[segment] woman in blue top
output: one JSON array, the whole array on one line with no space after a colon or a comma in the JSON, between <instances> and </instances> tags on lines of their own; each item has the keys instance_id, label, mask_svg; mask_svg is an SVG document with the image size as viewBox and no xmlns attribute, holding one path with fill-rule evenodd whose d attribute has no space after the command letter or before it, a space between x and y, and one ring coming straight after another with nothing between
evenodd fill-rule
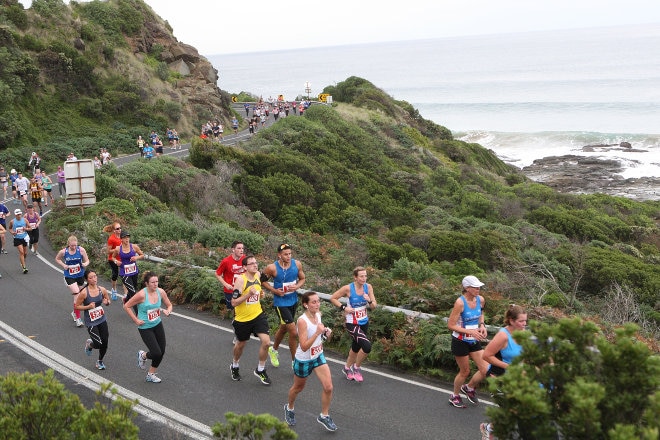
<instances>
[{"instance_id":1,"label":"woman in blue top","mask_svg":"<svg viewBox=\"0 0 660 440\"><path fill-rule=\"evenodd\" d=\"M484 284L476 277L471 275L465 277L462 281L463 293L455 302L448 320L448 329L452 331L451 351L454 355L459 368L459 371L454 380L453 392L450 396L449 403L458 408L466 408L459 393L465 394L469 401L475 404L478 403L475 389L487 374L487 363L482 359L483 349L480 342L487 338L487 331L485 325L483 311L485 300L480 294L480 289ZM478 369L467 384L465 384L470 373L470 358L477 365Z\"/></svg>"},{"instance_id":2,"label":"woman in blue top","mask_svg":"<svg viewBox=\"0 0 660 440\"><path fill-rule=\"evenodd\" d=\"M152 362L146 377L145 382L158 383L162 380L156 375L156 371L162 360L165 352L166 344L165 332L161 319L161 312L168 316L172 311L172 305L164 289L158 288L158 277L154 272L148 271L144 276L143 281L146 287L140 290L129 300L124 305L124 309L138 327L141 338L147 347L148 351L139 350L137 355L138 359L137 364L140 369L145 369L146 360L151 358ZM133 306L137 306L137 314L133 311ZM166 308L161 310L162 303Z\"/></svg>"},{"instance_id":3,"label":"woman in blue top","mask_svg":"<svg viewBox=\"0 0 660 440\"><path fill-rule=\"evenodd\" d=\"M80 291L76 298L74 307L79 310L84 312L84 322L90 337L86 340L84 348L86 355L91 356L93 348L99 350L98 360L96 362L96 368L100 370L105 370L105 366L103 360L108 348L109 333L107 322L103 305L110 306L110 298L107 290L97 284L98 278L96 271L90 270L85 272L84 278L87 282L87 286Z\"/></svg>"},{"instance_id":4,"label":"woman in blue top","mask_svg":"<svg viewBox=\"0 0 660 440\"><path fill-rule=\"evenodd\" d=\"M371 351L371 343L367 337L368 327L368 310L376 308L377 304L372 285L367 283L367 272L365 268L358 266L353 271L354 283L343 286L333 294L330 300L332 304L341 309L345 315L346 327L353 340L345 365L342 371L348 380L363 381L361 370L361 365ZM347 304L343 304L338 300L343 297L347 297Z\"/></svg>"},{"instance_id":5,"label":"woman in blue top","mask_svg":"<svg viewBox=\"0 0 660 440\"><path fill-rule=\"evenodd\" d=\"M74 295L74 308L71 314L75 323L79 327L85 325L80 317L80 310L75 307L76 300L75 296L80 292L85 282L84 276L85 274L85 269L90 263L88 256L85 249L78 245L77 238L72 235L67 239L67 247L59 251L56 257L56 261L63 269L64 280L72 295Z\"/></svg>"},{"instance_id":6,"label":"woman in blue top","mask_svg":"<svg viewBox=\"0 0 660 440\"><path fill-rule=\"evenodd\" d=\"M513 332L525 330L527 323L527 315L522 307L514 304L507 309L504 320L505 327L501 328L491 341L487 345L483 353L483 359L490 364L490 368L488 372L489 376L498 376L504 374L513 359L521 354L523 348L512 337ZM488 423L481 423L480 428L483 440L489 440L493 438L492 433L492 424Z\"/></svg>"},{"instance_id":7,"label":"woman in blue top","mask_svg":"<svg viewBox=\"0 0 660 440\"><path fill-rule=\"evenodd\" d=\"M17 249L19 256L19 260L21 264L24 274L28 273L25 260L28 252L29 242L29 237L28 232L30 229L30 225L25 219L21 210L17 208L14 212L15 218L10 221L9 226L9 230L13 237L13 244Z\"/></svg>"}]
</instances>

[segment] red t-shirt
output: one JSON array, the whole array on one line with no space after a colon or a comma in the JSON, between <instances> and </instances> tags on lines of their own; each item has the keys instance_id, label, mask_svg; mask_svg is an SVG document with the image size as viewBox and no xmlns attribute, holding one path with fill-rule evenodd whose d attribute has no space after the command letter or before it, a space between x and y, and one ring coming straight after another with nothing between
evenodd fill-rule
<instances>
[{"instance_id":1,"label":"red t-shirt","mask_svg":"<svg viewBox=\"0 0 660 440\"><path fill-rule=\"evenodd\" d=\"M234 259L233 255L229 255L222 260L216 271L217 276L222 276L225 282L233 286L235 277L245 272L245 269L242 264L243 260L246 256L242 256L238 261ZM227 289L223 287L224 292L228 293L232 293L232 289Z\"/></svg>"},{"instance_id":2,"label":"red t-shirt","mask_svg":"<svg viewBox=\"0 0 660 440\"><path fill-rule=\"evenodd\" d=\"M113 261L113 257L112 257L114 249L118 246L122 244L121 238L117 237L114 233L109 236L109 237L107 241L107 245L112 247L113 252L111 250L108 254L108 261Z\"/></svg>"}]
</instances>

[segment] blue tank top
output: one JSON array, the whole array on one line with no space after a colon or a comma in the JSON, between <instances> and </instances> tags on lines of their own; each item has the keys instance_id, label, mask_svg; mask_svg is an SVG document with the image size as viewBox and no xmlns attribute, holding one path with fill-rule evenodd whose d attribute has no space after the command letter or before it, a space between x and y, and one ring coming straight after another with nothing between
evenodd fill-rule
<instances>
[{"instance_id":1,"label":"blue tank top","mask_svg":"<svg viewBox=\"0 0 660 440\"><path fill-rule=\"evenodd\" d=\"M82 263L83 258L78 245L74 254L70 254L68 247L64 249L64 257L63 259L66 265L71 267L63 270L64 277L69 278L80 278L84 277L85 272Z\"/></svg>"},{"instance_id":2,"label":"blue tank top","mask_svg":"<svg viewBox=\"0 0 660 440\"><path fill-rule=\"evenodd\" d=\"M132 244L129 244L130 249L129 252L125 253L122 250L122 245L119 246L119 257L121 261L121 265L119 267L119 276L130 276L137 275L139 272L136 261L132 261L130 260L132 256L137 255L133 248Z\"/></svg>"},{"instance_id":3,"label":"blue tank top","mask_svg":"<svg viewBox=\"0 0 660 440\"><path fill-rule=\"evenodd\" d=\"M280 265L278 261L274 263L276 268L277 274L273 279L273 286L276 290L285 286L292 286L298 282L298 268L295 259L291 259L290 267L284 270ZM288 307L296 304L298 300L298 296L296 291L286 292L284 296L274 295L273 298L273 305L276 307Z\"/></svg>"},{"instance_id":4,"label":"blue tank top","mask_svg":"<svg viewBox=\"0 0 660 440\"><path fill-rule=\"evenodd\" d=\"M474 308L470 308L467 301L463 295L459 298L463 301L464 307L459 320L458 325L463 328L468 329L474 329L478 328L482 312L481 307L481 302L479 297L476 298L476 304ZM452 332L452 336L469 343L475 343L478 341L473 337L462 333Z\"/></svg>"},{"instance_id":5,"label":"blue tank top","mask_svg":"<svg viewBox=\"0 0 660 440\"><path fill-rule=\"evenodd\" d=\"M368 323L367 307L368 303L364 296L364 295L368 294L368 286L365 282L363 286L363 293L358 294L355 287L355 283L349 283L350 294L348 300L350 307L354 309L352 313L346 313L346 323L364 325Z\"/></svg>"},{"instance_id":6,"label":"blue tank top","mask_svg":"<svg viewBox=\"0 0 660 440\"><path fill-rule=\"evenodd\" d=\"M87 295L83 302L84 305L88 305L94 303L95 308L90 310L84 310L84 322L87 327L90 327L98 325L106 321L105 313L102 307L103 295L100 289L97 296L91 297L90 294L89 287L87 287L86 290Z\"/></svg>"},{"instance_id":7,"label":"blue tank top","mask_svg":"<svg viewBox=\"0 0 660 440\"><path fill-rule=\"evenodd\" d=\"M160 288L157 290L158 294L158 300L153 304L149 302L149 297L147 288L144 288L144 294L145 298L143 302L137 305L138 313L137 318L145 323L137 328L142 329L148 329L156 326L161 323L160 313L161 301Z\"/></svg>"},{"instance_id":8,"label":"blue tank top","mask_svg":"<svg viewBox=\"0 0 660 440\"><path fill-rule=\"evenodd\" d=\"M22 239L23 239L28 235L26 230L27 224L25 218L21 218L20 220L18 219L14 219L13 226L13 227L16 232L15 238Z\"/></svg>"},{"instance_id":9,"label":"blue tank top","mask_svg":"<svg viewBox=\"0 0 660 440\"><path fill-rule=\"evenodd\" d=\"M506 328L503 328L498 331L507 333L507 339L508 339L506 348L499 351L502 357L502 361L510 365L514 358L520 355L522 351L522 346L517 343L514 339L510 333Z\"/></svg>"}]
</instances>

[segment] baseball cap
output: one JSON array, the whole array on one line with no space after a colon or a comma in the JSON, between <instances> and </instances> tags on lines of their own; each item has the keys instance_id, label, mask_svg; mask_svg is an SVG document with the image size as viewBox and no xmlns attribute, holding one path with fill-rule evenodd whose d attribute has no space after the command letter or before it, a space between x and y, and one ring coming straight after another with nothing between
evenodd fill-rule
<instances>
[{"instance_id":1,"label":"baseball cap","mask_svg":"<svg viewBox=\"0 0 660 440\"><path fill-rule=\"evenodd\" d=\"M16 171L15 169L11 169L11 171L9 171L13 174L17 172Z\"/></svg>"},{"instance_id":2,"label":"baseball cap","mask_svg":"<svg viewBox=\"0 0 660 440\"><path fill-rule=\"evenodd\" d=\"M21 215L22 213L23 212L19 209L15 209L14 213L15 217L17 215Z\"/></svg>"},{"instance_id":3,"label":"baseball cap","mask_svg":"<svg viewBox=\"0 0 660 440\"><path fill-rule=\"evenodd\" d=\"M124 230L122 230L122 232L120 234L120 238L129 237L130 237L130 233L128 231Z\"/></svg>"},{"instance_id":4,"label":"baseball cap","mask_svg":"<svg viewBox=\"0 0 660 440\"><path fill-rule=\"evenodd\" d=\"M484 286L484 282L483 284L476 276L469 275L469 276L464 277L462 281L462 285L464 288L471 287L480 287Z\"/></svg>"},{"instance_id":5,"label":"baseball cap","mask_svg":"<svg viewBox=\"0 0 660 440\"><path fill-rule=\"evenodd\" d=\"M281 243L277 248L277 252L280 252L286 250L291 249L291 246L285 243Z\"/></svg>"}]
</instances>

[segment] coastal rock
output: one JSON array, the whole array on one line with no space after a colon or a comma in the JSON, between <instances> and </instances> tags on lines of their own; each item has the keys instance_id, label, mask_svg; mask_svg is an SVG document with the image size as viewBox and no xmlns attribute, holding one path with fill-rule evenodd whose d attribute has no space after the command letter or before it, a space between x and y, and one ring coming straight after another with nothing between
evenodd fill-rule
<instances>
[{"instance_id":1,"label":"coastal rock","mask_svg":"<svg viewBox=\"0 0 660 440\"><path fill-rule=\"evenodd\" d=\"M655 177L633 178L624 178L621 174L625 169L619 160L571 155L564 156L553 156L535 160L532 165L522 168L523 173L532 180L545 184L563 193L587 194L600 193L631 198L639 200L660 200L660 178Z\"/></svg>"},{"instance_id":2,"label":"coastal rock","mask_svg":"<svg viewBox=\"0 0 660 440\"><path fill-rule=\"evenodd\" d=\"M625 141L620 143L620 147L628 149L631 149L632 147L632 146L629 142L625 142Z\"/></svg>"}]
</instances>

